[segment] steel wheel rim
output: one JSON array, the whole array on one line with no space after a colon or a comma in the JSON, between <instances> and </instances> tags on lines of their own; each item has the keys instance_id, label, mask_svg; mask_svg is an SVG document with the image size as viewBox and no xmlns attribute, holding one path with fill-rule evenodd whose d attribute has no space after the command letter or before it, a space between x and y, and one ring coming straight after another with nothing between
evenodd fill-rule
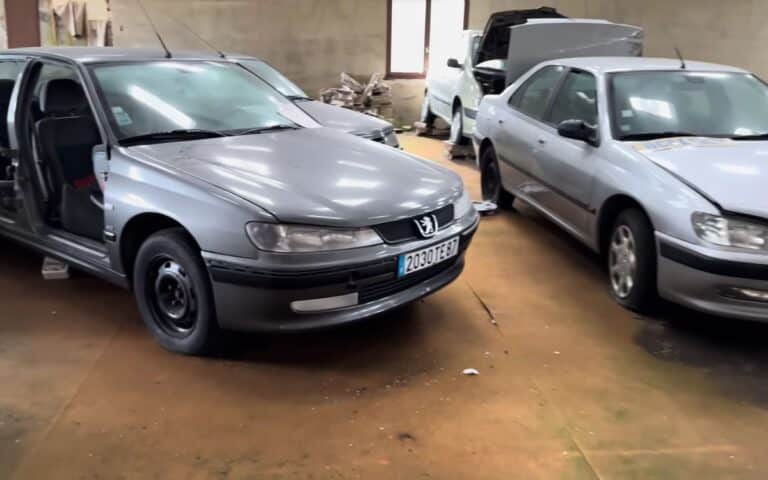
<instances>
[{"instance_id":1,"label":"steel wheel rim","mask_svg":"<svg viewBox=\"0 0 768 480\"><path fill-rule=\"evenodd\" d=\"M609 254L609 269L613 293L619 298L624 299L630 296L636 284L637 258L636 244L633 233L629 227L625 225L620 225L614 232L611 239Z\"/></svg>"},{"instance_id":2,"label":"steel wheel rim","mask_svg":"<svg viewBox=\"0 0 768 480\"><path fill-rule=\"evenodd\" d=\"M457 111L454 115L451 123L450 136L452 143L456 144L460 141L461 119L461 114Z\"/></svg>"},{"instance_id":3,"label":"steel wheel rim","mask_svg":"<svg viewBox=\"0 0 768 480\"><path fill-rule=\"evenodd\" d=\"M196 325L197 313L197 300L194 287L189 276L181 265L173 259L166 257L158 257L152 264L148 286L151 297L151 304L156 322L165 332L175 336L187 336L193 331Z\"/></svg>"}]
</instances>

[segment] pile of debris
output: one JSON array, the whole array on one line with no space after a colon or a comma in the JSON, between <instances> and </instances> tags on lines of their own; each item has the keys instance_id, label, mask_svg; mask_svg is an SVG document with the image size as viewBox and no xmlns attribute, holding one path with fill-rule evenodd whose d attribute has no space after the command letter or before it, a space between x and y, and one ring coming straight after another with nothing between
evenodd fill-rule
<instances>
[{"instance_id":1,"label":"pile of debris","mask_svg":"<svg viewBox=\"0 0 768 480\"><path fill-rule=\"evenodd\" d=\"M365 85L346 73L340 73L341 87L336 87L325 89L320 92L322 102L350 109L377 117L388 119L392 117L392 99L391 86L383 81L381 73L374 73Z\"/></svg>"}]
</instances>

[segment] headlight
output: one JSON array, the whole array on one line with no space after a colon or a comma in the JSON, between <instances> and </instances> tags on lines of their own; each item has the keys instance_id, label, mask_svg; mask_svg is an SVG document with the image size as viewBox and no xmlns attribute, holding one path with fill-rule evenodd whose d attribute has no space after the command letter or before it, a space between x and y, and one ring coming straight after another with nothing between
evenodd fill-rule
<instances>
[{"instance_id":1,"label":"headlight","mask_svg":"<svg viewBox=\"0 0 768 480\"><path fill-rule=\"evenodd\" d=\"M254 222L246 225L246 231L253 244L258 248L265 251L286 253L293 252L312 252L349 249L381 244L382 240L374 230L367 228L346 229L297 225L286 225Z\"/></svg>"},{"instance_id":2,"label":"headlight","mask_svg":"<svg viewBox=\"0 0 768 480\"><path fill-rule=\"evenodd\" d=\"M458 199L454 205L454 218L458 219L462 218L470 212L474 207L468 192L464 190L461 197Z\"/></svg>"},{"instance_id":3,"label":"headlight","mask_svg":"<svg viewBox=\"0 0 768 480\"><path fill-rule=\"evenodd\" d=\"M737 219L730 218L699 212L692 214L692 221L694 230L701 239L717 245L754 250L768 250L768 226Z\"/></svg>"}]
</instances>

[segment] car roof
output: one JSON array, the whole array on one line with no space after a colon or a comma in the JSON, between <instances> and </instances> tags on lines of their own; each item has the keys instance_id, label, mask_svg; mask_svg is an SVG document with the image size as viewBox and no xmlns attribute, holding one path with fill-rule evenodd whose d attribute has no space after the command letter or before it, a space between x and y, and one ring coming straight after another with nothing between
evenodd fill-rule
<instances>
[{"instance_id":1,"label":"car roof","mask_svg":"<svg viewBox=\"0 0 768 480\"><path fill-rule=\"evenodd\" d=\"M579 57L575 58L563 58L544 62L540 65L560 65L588 70L598 74L627 71L645 71L678 70L681 66L680 60L675 58L627 57ZM686 69L691 71L749 73L748 71L732 66L703 62L686 60Z\"/></svg>"},{"instance_id":2,"label":"car roof","mask_svg":"<svg viewBox=\"0 0 768 480\"><path fill-rule=\"evenodd\" d=\"M29 48L17 48L2 50L0 55L23 55L53 57L80 63L109 62L113 61L158 60L166 59L166 52L160 48L127 48L105 47L31 47ZM171 50L172 59L178 59L215 60L220 58L217 52L181 51Z\"/></svg>"}]
</instances>

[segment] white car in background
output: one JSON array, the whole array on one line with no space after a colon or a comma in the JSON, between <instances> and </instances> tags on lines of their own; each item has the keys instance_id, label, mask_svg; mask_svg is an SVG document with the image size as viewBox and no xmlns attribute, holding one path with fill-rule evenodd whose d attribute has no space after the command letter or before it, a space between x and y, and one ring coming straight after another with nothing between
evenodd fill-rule
<instances>
[{"instance_id":1,"label":"white car in background","mask_svg":"<svg viewBox=\"0 0 768 480\"><path fill-rule=\"evenodd\" d=\"M585 19L567 19L553 8L543 7L538 9L497 12L490 17L484 31L468 30L463 33L460 59L450 57L445 68L432 69L428 74L426 91L421 113L421 121L430 127L437 116L451 125L450 141L456 144L466 143L474 130L478 106L484 95L498 94L536 64L552 58L614 55L637 56L642 54L643 30L637 27L617 24L603 20Z\"/></svg>"}]
</instances>

